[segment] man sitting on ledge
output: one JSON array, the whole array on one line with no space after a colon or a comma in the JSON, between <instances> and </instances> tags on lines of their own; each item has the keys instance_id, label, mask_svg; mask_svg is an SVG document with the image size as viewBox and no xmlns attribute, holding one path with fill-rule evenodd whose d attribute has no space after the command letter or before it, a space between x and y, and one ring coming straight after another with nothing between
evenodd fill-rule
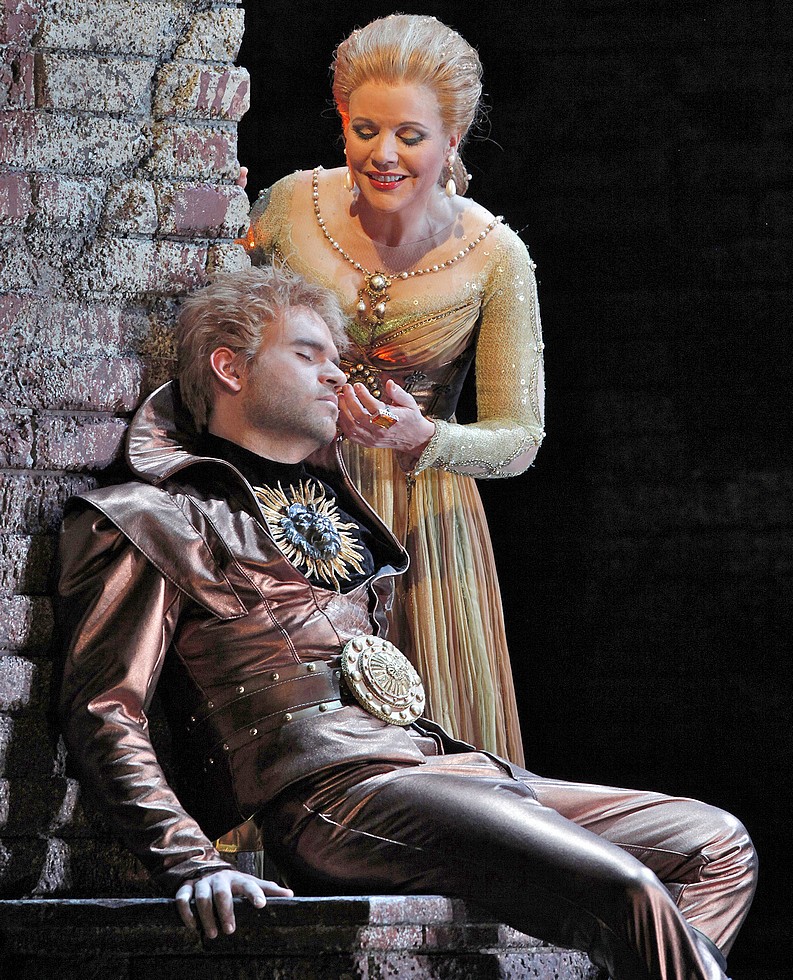
<instances>
[{"instance_id":1,"label":"man sitting on ledge","mask_svg":"<svg viewBox=\"0 0 793 980\"><path fill-rule=\"evenodd\" d=\"M229 868L210 842L248 818L256 820L286 881L304 894L439 893L476 902L519 931L586 952L616 980L724 980L724 959L748 910L754 888L755 856L747 833L733 816L697 801L539 777L452 738L422 716L423 690L413 667L382 636L392 577L407 567L407 553L355 490L341 462L336 434L345 378L338 365L345 322L333 294L278 269L256 269L217 280L184 302L180 323L179 378L148 397L130 426L127 457L136 480L70 500L61 541L60 616L67 645L60 713L68 747L85 788L162 886L174 895L184 923L195 928L193 903L207 937L234 930L232 895L246 896L255 906L292 891ZM150 741L146 712L156 687L162 693L173 734L177 793L169 786ZM389 385L389 405L356 391L372 414L347 423L400 427L418 410L409 393Z\"/></svg>"}]
</instances>

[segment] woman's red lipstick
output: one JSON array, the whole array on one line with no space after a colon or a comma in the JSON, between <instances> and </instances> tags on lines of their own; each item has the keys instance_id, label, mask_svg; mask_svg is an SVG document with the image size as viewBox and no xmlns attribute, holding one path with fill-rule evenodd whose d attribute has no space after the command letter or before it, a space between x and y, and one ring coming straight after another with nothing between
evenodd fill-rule
<instances>
[{"instance_id":1,"label":"woman's red lipstick","mask_svg":"<svg viewBox=\"0 0 793 980\"><path fill-rule=\"evenodd\" d=\"M399 186L406 179L406 175L394 173L389 173L367 172L366 175L373 187L379 190L390 191Z\"/></svg>"}]
</instances>

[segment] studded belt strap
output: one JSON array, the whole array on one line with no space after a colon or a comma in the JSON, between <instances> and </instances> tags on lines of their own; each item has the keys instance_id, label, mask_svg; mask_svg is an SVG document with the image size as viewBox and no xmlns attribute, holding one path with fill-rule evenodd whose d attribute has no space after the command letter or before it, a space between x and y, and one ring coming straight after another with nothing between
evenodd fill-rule
<instances>
[{"instance_id":1,"label":"studded belt strap","mask_svg":"<svg viewBox=\"0 0 793 980\"><path fill-rule=\"evenodd\" d=\"M267 673L215 695L198 707L190 717L187 727L189 733L208 749L207 759L210 766L226 754L291 722L356 703L375 716L391 725L410 726L421 714L426 700L420 678L404 655L383 638L363 635L352 639L345 645L341 656L331 660L290 665Z\"/></svg>"},{"instance_id":2,"label":"studded belt strap","mask_svg":"<svg viewBox=\"0 0 793 980\"><path fill-rule=\"evenodd\" d=\"M191 715L187 726L190 733L210 748L209 758L232 751L247 742L298 718L343 707L338 666L321 660L307 663L292 665L267 673L252 681L238 686L205 702Z\"/></svg>"}]
</instances>

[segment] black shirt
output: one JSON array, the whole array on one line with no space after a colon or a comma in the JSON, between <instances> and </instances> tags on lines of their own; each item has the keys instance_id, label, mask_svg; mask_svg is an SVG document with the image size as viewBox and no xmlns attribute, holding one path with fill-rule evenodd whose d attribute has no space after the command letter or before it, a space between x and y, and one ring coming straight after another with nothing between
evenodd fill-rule
<instances>
[{"instance_id":1,"label":"black shirt","mask_svg":"<svg viewBox=\"0 0 793 980\"><path fill-rule=\"evenodd\" d=\"M225 460L239 470L253 488L275 542L290 562L316 587L347 593L371 576L375 569L373 554L375 544L371 530L339 507L336 491L328 484L309 473L303 463L290 464L267 459L227 439L205 432L201 436L199 449L202 455Z\"/></svg>"}]
</instances>

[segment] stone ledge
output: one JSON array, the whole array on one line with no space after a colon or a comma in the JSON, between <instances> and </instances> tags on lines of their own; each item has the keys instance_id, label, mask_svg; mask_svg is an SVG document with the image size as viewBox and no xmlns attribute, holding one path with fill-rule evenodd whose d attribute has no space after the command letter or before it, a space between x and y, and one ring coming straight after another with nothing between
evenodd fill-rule
<instances>
[{"instance_id":1,"label":"stone ledge","mask_svg":"<svg viewBox=\"0 0 793 980\"><path fill-rule=\"evenodd\" d=\"M436 896L365 896L357 897L273 899L261 911L237 900L237 933L209 942L183 928L171 899L51 899L0 901L0 975L21 978L76 980L103 976L121 980L156 977L160 980L189 980L206 975L218 980L243 977L284 980L489 980L497 978L544 980L607 980L583 954L550 946L489 919L458 901Z\"/></svg>"}]
</instances>

